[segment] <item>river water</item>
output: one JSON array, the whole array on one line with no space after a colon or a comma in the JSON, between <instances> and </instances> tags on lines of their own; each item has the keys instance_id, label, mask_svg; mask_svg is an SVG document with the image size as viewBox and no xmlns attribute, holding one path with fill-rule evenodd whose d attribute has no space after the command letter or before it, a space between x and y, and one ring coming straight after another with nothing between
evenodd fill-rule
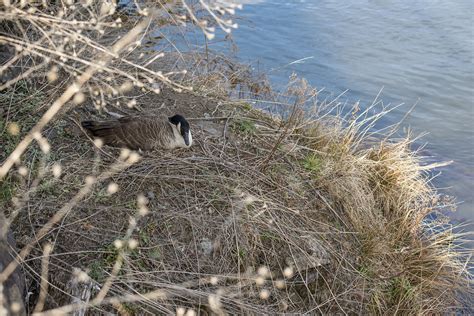
<instances>
[{"instance_id":1,"label":"river water","mask_svg":"<svg viewBox=\"0 0 474 316\"><path fill-rule=\"evenodd\" d=\"M233 32L233 38L238 48L236 55L241 61L248 62L267 74L275 87L283 87L291 73L295 72L308 80L311 85L330 91L336 95L348 89L344 96L348 102L360 100L362 106L370 104L382 89L381 100L392 105L405 104L384 118L384 125L399 122L413 105L418 104L403 125L418 133L428 132L416 145L425 145L423 152L435 161L454 161L451 165L436 171L442 172L432 181L443 193L455 196L458 203L457 212L448 215L457 223L464 223L466 232L473 232L474 210L474 103L473 58L474 54L473 33L473 22L474 2L470 0L444 1L431 0L419 1L397 0L354 0L350 1L328 0L242 0L244 7L239 13L239 28Z\"/></svg>"}]
</instances>

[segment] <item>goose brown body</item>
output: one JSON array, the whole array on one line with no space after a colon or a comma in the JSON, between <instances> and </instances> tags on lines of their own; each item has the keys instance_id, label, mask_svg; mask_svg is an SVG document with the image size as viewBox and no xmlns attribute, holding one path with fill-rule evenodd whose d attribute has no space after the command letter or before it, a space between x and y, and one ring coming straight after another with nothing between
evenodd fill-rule
<instances>
[{"instance_id":1,"label":"goose brown body","mask_svg":"<svg viewBox=\"0 0 474 316\"><path fill-rule=\"evenodd\" d=\"M92 136L102 139L104 144L116 147L125 147L134 150L173 149L179 147L190 147L192 140L187 145L180 129L180 124L175 125L171 123L169 118L158 116L125 116L116 120L100 121L83 121L82 126L89 131ZM188 132L190 138L190 132L188 127Z\"/></svg>"}]
</instances>

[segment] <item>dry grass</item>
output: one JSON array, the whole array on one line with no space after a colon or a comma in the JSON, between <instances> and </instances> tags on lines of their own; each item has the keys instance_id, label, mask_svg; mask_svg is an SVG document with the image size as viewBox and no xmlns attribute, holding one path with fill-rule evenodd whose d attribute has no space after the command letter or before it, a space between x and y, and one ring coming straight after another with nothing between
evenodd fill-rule
<instances>
[{"instance_id":1,"label":"dry grass","mask_svg":"<svg viewBox=\"0 0 474 316\"><path fill-rule=\"evenodd\" d=\"M452 232L444 227L444 217L428 220L427 216L446 206L429 183L426 172L431 166L422 166L420 158L410 150L410 140L390 141L375 137L359 138L357 129L370 123L373 117L357 121L354 114L346 121L330 116L303 82L295 79L288 91L295 103L288 107L287 119L274 118L241 102L217 100L169 91L136 99L144 112L183 112L191 119L197 145L188 151L148 153L137 163L112 178L120 190L112 195L107 192L107 184L100 185L43 238L55 245L50 257L50 282L46 308L59 308L69 301L65 291L73 269L79 268L100 284L112 279L107 297L94 305L97 312L114 309L130 313L175 313L180 307L190 308L202 313L260 313L291 312L392 314L397 313L427 314L448 312L459 306L457 293L468 291L468 277L461 255L454 247ZM46 131L53 150L45 165L61 162L64 174L58 179L46 174L34 192L28 194L28 208L22 207L14 226L18 236L31 236L56 209L74 195L80 180L87 175L99 173L115 161L116 151L109 148L95 150L78 128L67 128L67 117ZM41 267L42 249L40 243L26 262L32 283ZM147 197L149 214L143 218L137 212L145 207L135 201L139 192ZM118 249L112 244L117 240L137 240L139 247ZM317 109L309 118L298 114L309 99ZM17 196L25 196L31 189L27 176L17 188ZM93 104L86 105L74 120L91 115ZM157 108L171 98L181 103L177 107ZM137 218L137 228L130 233L129 218ZM110 274L118 261L121 267L111 279Z\"/></svg>"},{"instance_id":2,"label":"dry grass","mask_svg":"<svg viewBox=\"0 0 474 316\"><path fill-rule=\"evenodd\" d=\"M107 87L98 76L80 106L66 106L28 149L0 185L3 207L22 251L20 257L32 296L28 299L29 310L43 314L64 313L87 307L89 315L110 312L124 314L256 314L295 313L328 314L442 314L469 309L472 280L466 269L467 261L441 211L453 203L439 195L429 182L429 170L443 165L427 165L411 148L411 138L391 139L394 130L374 133L374 123L390 111L376 103L362 112L356 104L346 115L338 101L318 101L318 92L296 77L292 77L286 92L274 96L263 80L252 80L250 73L220 56L199 53L187 55L179 53L147 68L148 73L168 72L174 83L155 92L151 83L146 87L139 85L116 96L107 96ZM105 99L117 110L126 113L182 113L190 120L195 144L188 150L145 153L140 160L124 151L95 147L79 127L78 120L92 117L104 117L102 103ZM41 90L22 80L17 80L21 87L11 85L1 97L8 100L9 106L1 122L2 147L8 150L0 157L3 162L51 104L67 87ZM71 280L91 285L91 297L87 304L74 302L71 296ZM110 69L131 74L139 63L132 55L126 57L132 64L111 63ZM189 75L175 78L178 61L167 70L168 60L183 60ZM230 89L242 88L239 100L229 98ZM178 92L172 88L193 87L197 92ZM11 123L21 123L19 133L11 133ZM255 94L260 94L257 106L269 110L262 111L253 106ZM246 87L252 94L252 100L243 100ZM23 119L34 112L31 122ZM376 108L381 109L374 115L368 115ZM123 105L135 103L131 109ZM43 150L46 143L52 150Z\"/></svg>"}]
</instances>

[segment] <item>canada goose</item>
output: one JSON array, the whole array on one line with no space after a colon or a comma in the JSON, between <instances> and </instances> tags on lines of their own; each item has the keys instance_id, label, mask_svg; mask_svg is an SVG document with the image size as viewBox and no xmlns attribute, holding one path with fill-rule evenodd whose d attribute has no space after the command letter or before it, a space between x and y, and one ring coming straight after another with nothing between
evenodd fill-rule
<instances>
[{"instance_id":1,"label":"canada goose","mask_svg":"<svg viewBox=\"0 0 474 316\"><path fill-rule=\"evenodd\" d=\"M151 116L125 116L116 120L102 121L85 121L81 122L82 127L88 130L93 136L101 139L105 144L116 147L126 147L133 150L150 150L159 148L164 149L173 149L178 147L189 148L192 144L192 137L189 124L183 116L177 114L171 117Z\"/></svg>"}]
</instances>

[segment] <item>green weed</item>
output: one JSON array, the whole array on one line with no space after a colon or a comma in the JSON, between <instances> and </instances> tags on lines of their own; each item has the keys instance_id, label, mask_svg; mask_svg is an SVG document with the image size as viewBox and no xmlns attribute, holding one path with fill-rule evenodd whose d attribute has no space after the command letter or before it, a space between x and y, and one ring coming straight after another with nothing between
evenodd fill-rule
<instances>
[{"instance_id":1,"label":"green weed","mask_svg":"<svg viewBox=\"0 0 474 316\"><path fill-rule=\"evenodd\" d=\"M323 160L322 162L321 158L314 154L309 154L311 155L306 156L304 160L303 161L303 166L305 169L314 173L318 173L321 171L323 164Z\"/></svg>"},{"instance_id":2,"label":"green weed","mask_svg":"<svg viewBox=\"0 0 474 316\"><path fill-rule=\"evenodd\" d=\"M365 277L369 277L367 278L373 277L374 274L372 270L369 266L362 264L357 269L358 272Z\"/></svg>"},{"instance_id":3,"label":"green weed","mask_svg":"<svg viewBox=\"0 0 474 316\"><path fill-rule=\"evenodd\" d=\"M245 261L247 256L247 252L244 249L240 248L238 252L238 254L240 258L240 259Z\"/></svg>"},{"instance_id":4,"label":"green weed","mask_svg":"<svg viewBox=\"0 0 474 316\"><path fill-rule=\"evenodd\" d=\"M246 135L253 135L255 134L257 129L256 128L255 124L253 122L246 120L242 120L235 122L233 126L236 131Z\"/></svg>"},{"instance_id":5,"label":"green weed","mask_svg":"<svg viewBox=\"0 0 474 316\"><path fill-rule=\"evenodd\" d=\"M104 273L104 268L100 260L94 260L89 266L89 271L88 275L94 280L99 282L104 279L105 274Z\"/></svg>"},{"instance_id":6,"label":"green weed","mask_svg":"<svg viewBox=\"0 0 474 316\"><path fill-rule=\"evenodd\" d=\"M273 233L268 231L263 231L260 235L260 236L262 239L263 240L280 240L280 237L279 237Z\"/></svg>"},{"instance_id":7,"label":"green weed","mask_svg":"<svg viewBox=\"0 0 474 316\"><path fill-rule=\"evenodd\" d=\"M157 248L153 248L149 253L149 257L153 259L157 260L161 259L162 255L160 250L157 246Z\"/></svg>"},{"instance_id":8,"label":"green weed","mask_svg":"<svg viewBox=\"0 0 474 316\"><path fill-rule=\"evenodd\" d=\"M242 103L242 108L247 111L249 111L253 110L253 106L251 104L247 103Z\"/></svg>"},{"instance_id":9,"label":"green weed","mask_svg":"<svg viewBox=\"0 0 474 316\"><path fill-rule=\"evenodd\" d=\"M415 289L410 282L406 277L397 277L392 280L389 286L389 296L392 302L396 303L406 301L404 302L410 301L414 294Z\"/></svg>"},{"instance_id":10,"label":"green weed","mask_svg":"<svg viewBox=\"0 0 474 316\"><path fill-rule=\"evenodd\" d=\"M0 182L0 206L4 206L11 200L14 195L15 191L15 188L11 179L7 178L1 181Z\"/></svg>"}]
</instances>

